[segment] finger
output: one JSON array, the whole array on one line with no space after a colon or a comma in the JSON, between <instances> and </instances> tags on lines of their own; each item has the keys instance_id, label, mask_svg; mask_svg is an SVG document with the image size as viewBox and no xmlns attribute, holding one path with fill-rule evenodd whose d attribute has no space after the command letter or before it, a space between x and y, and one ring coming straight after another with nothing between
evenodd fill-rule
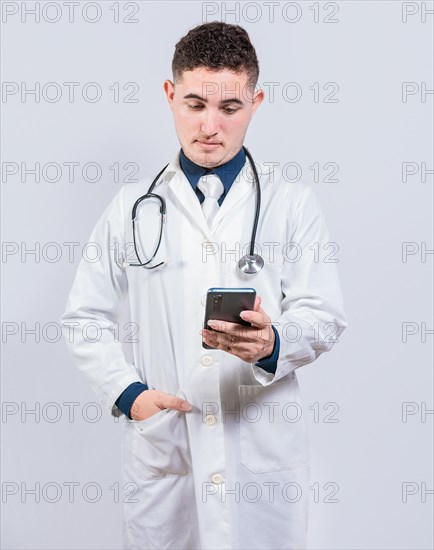
<instances>
[{"instance_id":1,"label":"finger","mask_svg":"<svg viewBox=\"0 0 434 550\"><path fill-rule=\"evenodd\" d=\"M205 343L215 348L217 348L218 345L223 343L223 336L227 336L223 333L211 330L204 330L203 338Z\"/></svg>"},{"instance_id":2,"label":"finger","mask_svg":"<svg viewBox=\"0 0 434 550\"><path fill-rule=\"evenodd\" d=\"M233 323L225 321L215 320L209 320L208 323L209 325L214 331L221 332L231 335L235 335L241 338L243 337L247 337L248 332L249 328L239 323Z\"/></svg>"},{"instance_id":3,"label":"finger","mask_svg":"<svg viewBox=\"0 0 434 550\"><path fill-rule=\"evenodd\" d=\"M161 406L164 408L176 410L184 412L192 410L192 405L187 401L178 397L174 396L168 395L161 400Z\"/></svg>"},{"instance_id":4,"label":"finger","mask_svg":"<svg viewBox=\"0 0 434 550\"><path fill-rule=\"evenodd\" d=\"M216 348L216 342L217 342L214 337L213 334L214 331L210 331L205 329L202 329L202 341L212 348Z\"/></svg>"},{"instance_id":5,"label":"finger","mask_svg":"<svg viewBox=\"0 0 434 550\"><path fill-rule=\"evenodd\" d=\"M224 350L239 356L240 352L244 352L248 350L254 342L254 339L241 339L237 336L215 331L210 331L205 338L206 338L206 343L218 349ZM254 331L256 333L258 332Z\"/></svg>"},{"instance_id":6,"label":"finger","mask_svg":"<svg viewBox=\"0 0 434 550\"><path fill-rule=\"evenodd\" d=\"M231 341L231 339L236 338L238 341L238 338L227 334L223 332L213 331L209 331L211 332L207 335L207 339L213 346L218 345L224 349L228 346L234 345L236 343Z\"/></svg>"},{"instance_id":7,"label":"finger","mask_svg":"<svg viewBox=\"0 0 434 550\"><path fill-rule=\"evenodd\" d=\"M255 298L255 302L253 310L244 310L240 313L240 317L241 315L241 313L252 312L258 312L265 313L263 309L261 307L261 301L262 301L260 296L258 296ZM244 317L244 316L242 317L243 319Z\"/></svg>"},{"instance_id":8,"label":"finger","mask_svg":"<svg viewBox=\"0 0 434 550\"><path fill-rule=\"evenodd\" d=\"M262 299L260 296L256 296L255 302L253 310L245 310L240 313L240 316L245 320L251 323L251 325L257 328L264 328L268 324L270 320L265 312L261 306ZM254 314L256 313L262 315L262 317Z\"/></svg>"},{"instance_id":9,"label":"finger","mask_svg":"<svg viewBox=\"0 0 434 550\"><path fill-rule=\"evenodd\" d=\"M260 305L261 307L261 301L262 301L260 296L256 296L254 308L254 311L259 311Z\"/></svg>"},{"instance_id":10,"label":"finger","mask_svg":"<svg viewBox=\"0 0 434 550\"><path fill-rule=\"evenodd\" d=\"M219 332L215 331L210 331L205 337L205 342L210 346L216 349L222 350L231 353L235 344L231 344L229 341L230 337L224 333Z\"/></svg>"},{"instance_id":11,"label":"finger","mask_svg":"<svg viewBox=\"0 0 434 550\"><path fill-rule=\"evenodd\" d=\"M226 352L245 360L245 357L249 355L251 351L252 342L242 340L238 342L230 342L230 337L224 333L220 333L216 332L213 335L211 331L209 338L206 338L206 343L216 349L219 349Z\"/></svg>"},{"instance_id":12,"label":"finger","mask_svg":"<svg viewBox=\"0 0 434 550\"><path fill-rule=\"evenodd\" d=\"M247 310L243 311L240 315L243 319L251 323L252 327L259 328L257 329L262 329L269 325L270 325L271 321L269 317L260 306L257 311L251 310Z\"/></svg>"},{"instance_id":13,"label":"finger","mask_svg":"<svg viewBox=\"0 0 434 550\"><path fill-rule=\"evenodd\" d=\"M210 319L207 324L214 330L221 332L225 332L229 334L233 334L240 333L245 326L240 323L232 323L225 321ZM244 310L254 312L260 309L261 300L261 296L256 296L255 300L254 309L252 310ZM243 317L239 316L243 319Z\"/></svg>"}]
</instances>

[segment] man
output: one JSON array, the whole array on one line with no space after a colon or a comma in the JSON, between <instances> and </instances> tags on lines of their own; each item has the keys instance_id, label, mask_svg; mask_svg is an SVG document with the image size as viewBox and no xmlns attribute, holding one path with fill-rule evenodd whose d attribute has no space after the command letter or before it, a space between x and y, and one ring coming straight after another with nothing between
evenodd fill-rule
<instances>
[{"instance_id":1,"label":"man","mask_svg":"<svg viewBox=\"0 0 434 550\"><path fill-rule=\"evenodd\" d=\"M314 256L313 247L323 248L330 240L321 209L311 189L300 183L289 183L264 164L258 162L262 199L256 242L266 264L255 276L239 270L238 261L248 248L255 211L256 189L243 144L248 124L264 98L263 90L255 91L259 72L256 53L244 28L215 21L196 27L177 43L172 65L174 82L165 80L164 88L173 116L181 148L156 183L152 193L164 198L167 209L160 246L153 259L159 232L159 199L150 196L137 210L134 235L130 216L137 199L148 192L150 180L123 186L102 215L89 239L102 249L100 262L81 262L61 321L67 329L67 343L78 365L104 405L115 417L125 413L123 469L124 482L133 482L138 491L124 505L124 548L181 549L300 549L306 546L308 468L307 447L296 370L330 349L346 326L336 264ZM212 330L202 330L205 297L209 287L254 287L258 293L254 308L241 316L252 324L241 331L236 323L213 323ZM134 328L133 359L130 363L112 332L122 300L127 294ZM84 338L86 323L98 326L98 338ZM163 264L152 269L130 265L150 261L148 267ZM135 237L139 258L130 251ZM203 349L202 341L215 349Z\"/></svg>"}]
</instances>

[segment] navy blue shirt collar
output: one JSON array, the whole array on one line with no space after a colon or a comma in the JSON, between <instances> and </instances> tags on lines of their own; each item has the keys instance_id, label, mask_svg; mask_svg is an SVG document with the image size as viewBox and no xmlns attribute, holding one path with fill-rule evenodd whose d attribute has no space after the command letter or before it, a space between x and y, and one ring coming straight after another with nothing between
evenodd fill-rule
<instances>
[{"instance_id":1,"label":"navy blue shirt collar","mask_svg":"<svg viewBox=\"0 0 434 550\"><path fill-rule=\"evenodd\" d=\"M179 158L180 164L183 171L195 192L203 196L200 190L196 188L199 180L205 173L215 173L221 180L224 187L224 192L219 202L221 203L224 197L228 192L232 184L245 163L246 155L243 147L242 147L235 156L227 162L217 167L211 169L199 165L195 163L187 157L181 147Z\"/></svg>"}]
</instances>

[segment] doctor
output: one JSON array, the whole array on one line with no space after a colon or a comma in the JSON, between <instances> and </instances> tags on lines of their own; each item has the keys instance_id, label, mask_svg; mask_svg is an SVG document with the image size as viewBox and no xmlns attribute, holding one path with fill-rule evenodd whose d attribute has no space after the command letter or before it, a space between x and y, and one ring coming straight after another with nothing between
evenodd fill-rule
<instances>
[{"instance_id":1,"label":"doctor","mask_svg":"<svg viewBox=\"0 0 434 550\"><path fill-rule=\"evenodd\" d=\"M173 79L163 83L181 147L156 183L152 192L165 200L166 212L159 250L147 267L165 263L152 269L128 265L151 260L158 242L160 227L159 198L150 197L137 209L134 236L130 217L136 200L147 192L155 175L135 184L124 185L103 212L88 241L99 244L102 254L99 262L80 262L62 319L66 343L77 364L107 410L114 416L124 415L123 482L133 482L137 492L124 505L124 547L132 549L301 549L306 547L308 483L308 455L304 419L296 371L331 349L347 325L335 262L327 260L323 252L330 240L320 205L310 187L300 183L287 183L271 165L254 160L260 179L262 198L255 245L264 259L264 267L256 274L244 273L237 264L241 256L248 253L256 203L255 179L243 145L248 125L265 96L262 90L255 91L259 72L255 50L244 28L216 21L195 27L176 44L172 67ZM214 331L202 330L206 291L211 287L254 287L258 293L255 308L243 315L253 325L241 332L237 324L213 324ZM113 330L123 299L128 298L133 330L132 360L128 360ZM98 339L86 337L88 324L98 327ZM135 237L140 261L131 245ZM215 349L203 349L202 340Z\"/></svg>"}]
</instances>

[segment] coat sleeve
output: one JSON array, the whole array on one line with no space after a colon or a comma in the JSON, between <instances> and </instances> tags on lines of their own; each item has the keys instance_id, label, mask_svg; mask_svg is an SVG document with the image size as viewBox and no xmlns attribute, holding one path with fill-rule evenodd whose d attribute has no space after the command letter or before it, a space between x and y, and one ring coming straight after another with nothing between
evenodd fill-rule
<instances>
[{"instance_id":1,"label":"coat sleeve","mask_svg":"<svg viewBox=\"0 0 434 550\"><path fill-rule=\"evenodd\" d=\"M121 412L115 404L117 398L132 382L142 382L134 366L126 360L122 343L117 340L115 327L128 287L127 277L122 262L125 240L124 210L123 201L124 187L122 187L102 214L91 234L86 247L90 252L81 258L67 301L65 310L60 319L64 340L76 364L87 380L104 408L114 416L120 416Z\"/></svg>"},{"instance_id":2,"label":"coat sleeve","mask_svg":"<svg viewBox=\"0 0 434 550\"><path fill-rule=\"evenodd\" d=\"M256 365L252 365L253 373L257 381L264 385L270 384L289 374L297 368L314 361L324 352L329 351L338 340L347 325L337 268L337 262L339 258L338 243L331 242L321 207L311 187L300 184L301 197L293 208L288 208L287 241L283 247L287 252L284 258L281 279L282 300L280 318L271 321L280 336L280 351L275 374L269 373Z\"/></svg>"}]
</instances>

